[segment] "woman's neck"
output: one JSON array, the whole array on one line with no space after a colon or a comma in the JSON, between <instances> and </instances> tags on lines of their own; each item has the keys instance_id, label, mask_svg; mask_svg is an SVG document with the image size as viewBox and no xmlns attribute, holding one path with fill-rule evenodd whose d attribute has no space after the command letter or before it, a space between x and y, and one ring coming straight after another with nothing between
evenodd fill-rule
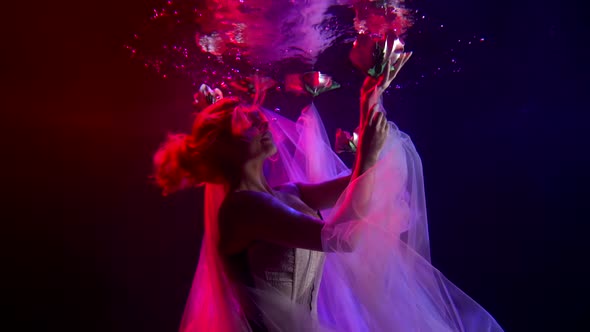
<instances>
[{"instance_id":1,"label":"woman's neck","mask_svg":"<svg viewBox=\"0 0 590 332\"><path fill-rule=\"evenodd\" d=\"M239 170L237 176L230 186L230 191L241 191L246 190L263 192L268 193L272 195L274 193L272 189L268 184L263 174L263 161L254 160L244 164Z\"/></svg>"}]
</instances>

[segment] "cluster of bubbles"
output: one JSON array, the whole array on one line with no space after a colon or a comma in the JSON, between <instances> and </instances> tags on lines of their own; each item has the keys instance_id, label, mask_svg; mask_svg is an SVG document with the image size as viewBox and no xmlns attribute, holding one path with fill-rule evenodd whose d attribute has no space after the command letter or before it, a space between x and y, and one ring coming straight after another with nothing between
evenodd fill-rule
<instances>
[{"instance_id":1,"label":"cluster of bubbles","mask_svg":"<svg viewBox=\"0 0 590 332\"><path fill-rule=\"evenodd\" d=\"M331 46L353 42L359 33L378 37L392 31L403 39L408 34L420 34L433 27L428 18L417 11L406 8L404 0L207 0L167 0L162 6L153 9L153 13L142 27L125 46L132 57L141 60L146 68L151 68L165 78L171 75L187 75L197 88L203 82L223 89L231 94L231 82L242 81L255 75L268 76L282 83L286 74L313 72L318 55ZM396 85L398 89L411 84L419 84L420 80L446 72L460 72L461 68L454 50L466 45L484 42L484 37L473 36L459 40L446 51L444 62L431 69L426 69L416 80ZM445 29L442 23L437 29Z\"/></svg>"}]
</instances>

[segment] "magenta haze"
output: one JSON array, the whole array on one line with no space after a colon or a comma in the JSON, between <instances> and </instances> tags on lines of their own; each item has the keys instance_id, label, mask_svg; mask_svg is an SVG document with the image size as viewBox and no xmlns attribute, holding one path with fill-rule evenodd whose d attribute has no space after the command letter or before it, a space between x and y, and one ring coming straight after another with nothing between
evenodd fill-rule
<instances>
[{"instance_id":1,"label":"magenta haze","mask_svg":"<svg viewBox=\"0 0 590 332\"><path fill-rule=\"evenodd\" d=\"M444 34L445 26L402 0L376 1L360 0L321 0L317 1L275 0L236 0L228 1L212 0L194 1L167 1L157 8L141 29L125 47L148 68L152 69L164 77L179 74L189 76L196 89L204 82L222 89L226 94L233 94L228 82L245 78L255 74L268 76L282 83L286 73L322 70L314 67L319 55L329 47L352 43L358 33L380 35L388 30L397 32L402 40L406 38L413 41L408 50L413 50L422 34ZM412 60L419 72L408 81L399 81L395 89L444 73L461 71L460 62L456 54L457 50L484 40L480 35L472 34L468 36L437 38L451 41L429 55L437 60L432 61L423 54L416 54ZM351 66L342 70L356 70Z\"/></svg>"}]
</instances>

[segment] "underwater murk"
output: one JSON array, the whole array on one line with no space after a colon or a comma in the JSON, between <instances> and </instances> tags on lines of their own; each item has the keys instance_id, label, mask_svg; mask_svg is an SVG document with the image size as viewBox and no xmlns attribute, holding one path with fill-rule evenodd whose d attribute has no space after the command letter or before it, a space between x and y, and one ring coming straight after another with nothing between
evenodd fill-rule
<instances>
[{"instance_id":1,"label":"underwater murk","mask_svg":"<svg viewBox=\"0 0 590 332\"><path fill-rule=\"evenodd\" d=\"M396 82L394 86L397 90L433 77L461 72L461 50L486 41L475 33L456 37L445 32L445 25L414 7L411 1L397 0L381 1L359 0L232 0L176 1L170 0L155 8L151 16L125 46L132 56L164 78L174 75L182 75L189 78L196 92L203 83L220 90L227 95L252 96L254 87L253 77L266 77L268 86L280 92L314 96L341 86L331 78L332 72L326 72L318 59L325 54L347 64L338 71L361 71L365 74L378 75L382 70L384 51L395 42L393 52L409 51L421 43L421 36L428 35L439 42L438 46L429 45L430 52L415 55L412 60L417 75Z\"/></svg>"}]
</instances>

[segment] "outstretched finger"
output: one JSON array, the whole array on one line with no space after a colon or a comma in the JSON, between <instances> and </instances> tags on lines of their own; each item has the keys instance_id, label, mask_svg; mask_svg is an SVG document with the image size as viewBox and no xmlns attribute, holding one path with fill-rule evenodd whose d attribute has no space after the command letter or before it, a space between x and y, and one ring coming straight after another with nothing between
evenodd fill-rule
<instances>
[{"instance_id":1,"label":"outstretched finger","mask_svg":"<svg viewBox=\"0 0 590 332\"><path fill-rule=\"evenodd\" d=\"M380 119L383 117L383 111L382 113L380 109L378 104L374 108L372 116L372 121L371 119L370 125L374 128L379 128Z\"/></svg>"},{"instance_id":2,"label":"outstretched finger","mask_svg":"<svg viewBox=\"0 0 590 332\"><path fill-rule=\"evenodd\" d=\"M379 129L383 126L383 124L385 121L385 114L381 111L380 111L377 118L375 127Z\"/></svg>"},{"instance_id":3,"label":"outstretched finger","mask_svg":"<svg viewBox=\"0 0 590 332\"><path fill-rule=\"evenodd\" d=\"M389 33L386 37L385 44L384 46L385 50L384 59L387 59L388 63L391 58L391 56L393 53L395 49L395 45L396 35L394 34Z\"/></svg>"},{"instance_id":4,"label":"outstretched finger","mask_svg":"<svg viewBox=\"0 0 590 332\"><path fill-rule=\"evenodd\" d=\"M389 56L387 62L386 60L384 75L382 76L383 78L380 85L381 87L385 87L386 88L391 80L391 68L392 64L391 60L391 56Z\"/></svg>"},{"instance_id":5,"label":"outstretched finger","mask_svg":"<svg viewBox=\"0 0 590 332\"><path fill-rule=\"evenodd\" d=\"M399 57L394 64L390 67L389 68L388 77L387 86L396 78L402 68L412 55L412 52L403 52Z\"/></svg>"},{"instance_id":6,"label":"outstretched finger","mask_svg":"<svg viewBox=\"0 0 590 332\"><path fill-rule=\"evenodd\" d=\"M403 67L410 58L412 56L413 52L406 52L404 53L403 53L401 58L400 61L399 68Z\"/></svg>"},{"instance_id":7,"label":"outstretched finger","mask_svg":"<svg viewBox=\"0 0 590 332\"><path fill-rule=\"evenodd\" d=\"M381 129L384 131L387 131L389 126L389 123L385 115L384 115Z\"/></svg>"}]
</instances>

